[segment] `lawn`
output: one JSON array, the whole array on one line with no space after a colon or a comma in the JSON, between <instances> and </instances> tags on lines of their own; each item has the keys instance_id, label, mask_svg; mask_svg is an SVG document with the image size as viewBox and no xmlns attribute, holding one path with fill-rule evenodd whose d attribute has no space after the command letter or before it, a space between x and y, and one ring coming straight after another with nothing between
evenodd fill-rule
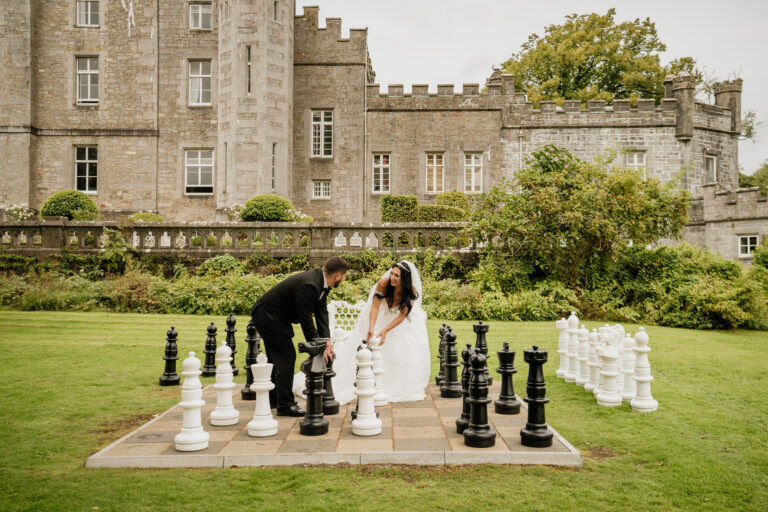
<instances>
[{"instance_id":1,"label":"lawn","mask_svg":"<svg viewBox=\"0 0 768 512\"><path fill-rule=\"evenodd\" d=\"M0 311L2 370L0 390L0 510L205 511L246 510L513 510L768 510L768 333L748 331L702 331L649 327L654 396L660 403L658 412L637 414L626 405L615 408L598 407L590 394L553 376L559 364L555 322L492 322L487 342L493 352L506 340L518 352L515 391L524 395L527 368L519 352L535 343L551 352L545 368L548 386L547 420L585 455L585 467L578 469L526 466L400 467L318 467L142 470L136 469L84 469L84 459L179 401L180 387L163 388L156 383L164 368L165 333L173 324L179 332L179 356L193 349L202 358L206 326L212 319L219 327L220 339L224 339L224 319L195 316ZM244 366L246 317L238 318L238 366ZM452 322L460 343L474 341L471 322ZM434 355L440 321L428 322ZM243 371L235 380L244 383Z\"/></svg>"}]
</instances>

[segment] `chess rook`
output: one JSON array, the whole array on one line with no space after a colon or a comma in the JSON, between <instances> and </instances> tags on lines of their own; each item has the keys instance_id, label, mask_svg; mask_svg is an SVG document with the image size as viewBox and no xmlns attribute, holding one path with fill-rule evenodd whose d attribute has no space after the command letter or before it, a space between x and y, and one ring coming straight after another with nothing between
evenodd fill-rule
<instances>
[{"instance_id":1,"label":"chess rook","mask_svg":"<svg viewBox=\"0 0 768 512\"><path fill-rule=\"evenodd\" d=\"M257 363L257 357L260 352L260 338L255 326L251 319L246 329L247 335L245 340L247 344L247 350L245 358L246 383L244 388L241 391L241 396L243 400L256 400L256 392L251 389L254 379L250 366Z\"/></svg>"},{"instance_id":2,"label":"chess rook","mask_svg":"<svg viewBox=\"0 0 768 512\"><path fill-rule=\"evenodd\" d=\"M333 390L332 379L337 375L333 370L333 359L327 363L326 362L327 367L323 377L324 383L324 392L322 401L323 407L323 415L333 415L338 413L340 409L340 403L335 398ZM330 339L326 339L326 343L330 343Z\"/></svg>"},{"instance_id":3,"label":"chess rook","mask_svg":"<svg viewBox=\"0 0 768 512\"><path fill-rule=\"evenodd\" d=\"M477 448L484 448L494 446L497 433L489 426L487 406L492 401L488 396L488 383L486 378L487 368L485 356L476 347L475 352L470 358L470 365L469 396L467 400L470 405L470 422L468 427L463 431L464 445Z\"/></svg>"},{"instance_id":4,"label":"chess rook","mask_svg":"<svg viewBox=\"0 0 768 512\"><path fill-rule=\"evenodd\" d=\"M461 385L458 379L458 355L456 346L457 342L457 336L453 331L449 331L446 335L444 354L445 377L440 386L440 391L441 397L448 398L457 398L462 396L461 389Z\"/></svg>"},{"instance_id":5,"label":"chess rook","mask_svg":"<svg viewBox=\"0 0 768 512\"><path fill-rule=\"evenodd\" d=\"M264 354L258 354L249 368L249 372L253 374L253 382L250 387L255 395L255 409L253 417L247 426L249 436L256 437L266 437L278 434L278 421L273 418L270 408L269 397L269 393L275 386L271 380L271 376L273 365L267 362L267 356Z\"/></svg>"},{"instance_id":6,"label":"chess rook","mask_svg":"<svg viewBox=\"0 0 768 512\"><path fill-rule=\"evenodd\" d=\"M633 410L639 412L651 412L658 409L658 402L651 396L651 381L653 381L648 355L650 349L648 345L649 341L648 335L641 326L635 336L635 345L634 350L636 358L634 379L636 383L636 396L630 401L630 405Z\"/></svg>"},{"instance_id":7,"label":"chess rook","mask_svg":"<svg viewBox=\"0 0 768 512\"><path fill-rule=\"evenodd\" d=\"M444 356L445 336L449 329L446 324L442 324L442 326L439 330L439 342L438 353L437 357L439 360L439 369L438 373L435 378L435 384L439 387L444 379Z\"/></svg>"},{"instance_id":8,"label":"chess rook","mask_svg":"<svg viewBox=\"0 0 768 512\"><path fill-rule=\"evenodd\" d=\"M468 343L461 354L462 360L461 387L462 385L462 411L460 416L456 421L457 433L461 434L469 426L470 414L470 405L467 400L469 396L470 365L469 361L470 357L474 352L472 349L472 345Z\"/></svg>"},{"instance_id":9,"label":"chess rook","mask_svg":"<svg viewBox=\"0 0 768 512\"><path fill-rule=\"evenodd\" d=\"M567 357L568 361L567 366L567 370L564 378L566 382L570 382L575 383L578 372L577 363L578 365L578 334L579 320L573 311L568 319L568 336Z\"/></svg>"},{"instance_id":10,"label":"chess rook","mask_svg":"<svg viewBox=\"0 0 768 512\"><path fill-rule=\"evenodd\" d=\"M301 370L306 376L305 384L307 397L305 417L299 421L300 435L314 436L326 434L329 429L329 421L323 417L322 397L324 392L323 381L326 368L323 355L326 348L326 338L315 338L312 342L298 343L299 353L308 353L308 358L301 364Z\"/></svg>"},{"instance_id":11,"label":"chess rook","mask_svg":"<svg viewBox=\"0 0 768 512\"><path fill-rule=\"evenodd\" d=\"M368 345L372 355L373 371L375 378L376 393L374 396L374 404L378 407L387 405L389 402L389 398L383 389L383 375L385 370L381 353L381 340L379 337L375 337L370 340Z\"/></svg>"},{"instance_id":12,"label":"chess rook","mask_svg":"<svg viewBox=\"0 0 768 512\"><path fill-rule=\"evenodd\" d=\"M175 447L176 451L198 451L207 448L209 443L209 434L202 429L201 409L206 404L202 397L202 384L199 377L201 373L200 368L201 361L195 357L195 352L189 352L188 357L182 363L182 374L184 378L182 386L182 400L179 405L183 410L182 429L174 438Z\"/></svg>"},{"instance_id":13,"label":"chess rook","mask_svg":"<svg viewBox=\"0 0 768 512\"><path fill-rule=\"evenodd\" d=\"M504 342L502 351L497 351L497 356L499 360L499 366L496 371L501 375L501 390L499 399L494 402L495 413L509 415L519 414L522 403L516 398L513 385L513 377L518 371L514 366L515 351L510 351L508 342Z\"/></svg>"},{"instance_id":14,"label":"chess rook","mask_svg":"<svg viewBox=\"0 0 768 512\"><path fill-rule=\"evenodd\" d=\"M233 375L237 377L239 370L235 363L235 355L237 352L236 347L235 332L238 330L235 328L236 320L233 313L230 313L225 322L227 326L225 330L226 332L226 342L229 347L231 351L231 363Z\"/></svg>"},{"instance_id":15,"label":"chess rook","mask_svg":"<svg viewBox=\"0 0 768 512\"><path fill-rule=\"evenodd\" d=\"M180 378L176 371L176 362L179 358L178 356L177 341L178 333L173 326L167 333L165 352L163 359L165 360L165 370L163 375L159 379L160 386L167 386L178 385L180 382Z\"/></svg>"},{"instance_id":16,"label":"chess rook","mask_svg":"<svg viewBox=\"0 0 768 512\"><path fill-rule=\"evenodd\" d=\"M552 445L553 439L553 432L548 428L545 417L545 405L549 400L546 396L546 384L543 374L543 365L547 360L548 353L535 345L530 349L524 350L524 360L529 366L529 370L526 389L527 395L524 399L528 406L528 420L525 426L521 431L521 442L524 446L535 447L548 447Z\"/></svg>"},{"instance_id":17,"label":"chess rook","mask_svg":"<svg viewBox=\"0 0 768 512\"><path fill-rule=\"evenodd\" d=\"M567 350L569 338L568 331L568 321L564 318L562 318L556 322L556 327L559 331L557 352L560 359L560 365L556 372L556 376L559 378L564 378L567 372L568 359L567 358Z\"/></svg>"},{"instance_id":18,"label":"chess rook","mask_svg":"<svg viewBox=\"0 0 768 512\"><path fill-rule=\"evenodd\" d=\"M382 422L377 416L374 405L374 395L376 394L375 383L375 377L372 368L372 354L364 340L362 345L358 350L356 356L358 370L356 379L357 413L352 422L352 433L359 436L371 436L380 434L382 430Z\"/></svg>"},{"instance_id":19,"label":"chess rook","mask_svg":"<svg viewBox=\"0 0 768 512\"><path fill-rule=\"evenodd\" d=\"M207 334L204 351L205 357L205 361L201 375L204 377L214 376L216 372L215 360L217 347L216 338L217 329L213 322L207 327Z\"/></svg>"},{"instance_id":20,"label":"chess rook","mask_svg":"<svg viewBox=\"0 0 768 512\"><path fill-rule=\"evenodd\" d=\"M486 367L487 369L488 349L486 335L489 330L489 325L480 321L476 324L473 324L473 330L476 334L475 349L479 349L482 354L486 357ZM492 383L493 379L490 373L489 372L485 373L489 387Z\"/></svg>"}]
</instances>

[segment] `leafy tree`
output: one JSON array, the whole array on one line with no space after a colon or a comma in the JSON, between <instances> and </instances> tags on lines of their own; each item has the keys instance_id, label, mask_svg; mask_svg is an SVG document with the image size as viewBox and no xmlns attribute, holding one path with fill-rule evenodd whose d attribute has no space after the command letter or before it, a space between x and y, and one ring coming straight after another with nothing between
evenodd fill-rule
<instances>
[{"instance_id":1,"label":"leafy tree","mask_svg":"<svg viewBox=\"0 0 768 512\"><path fill-rule=\"evenodd\" d=\"M612 167L611 157L598 158L593 162L581 161L566 151L552 146L547 146L529 156L526 168L517 173L512 181L503 183L478 196L472 210L467 232L485 246L486 261L479 268L488 275L488 265L493 265L501 288L507 290L523 287L524 277L538 270L547 277L553 277L571 287L590 284L590 266L615 258L618 251L629 243L642 246L664 238L678 237L688 218L688 192L679 190L673 182L663 185L653 179L644 179L639 171Z\"/></svg>"},{"instance_id":2,"label":"leafy tree","mask_svg":"<svg viewBox=\"0 0 768 512\"><path fill-rule=\"evenodd\" d=\"M545 28L545 35L531 34L518 53L502 64L503 72L515 74L515 90L526 92L530 100L537 104L544 99L553 99L561 103L565 99L602 99L609 101L619 98L662 98L664 94L663 81L667 74L690 73L701 79L701 74L696 68L694 59L688 56L677 59L664 66L660 62L660 56L667 48L659 38L654 24L649 18L616 23L614 19L616 11L612 8L605 14L568 15L563 25L550 25Z\"/></svg>"},{"instance_id":3,"label":"leafy tree","mask_svg":"<svg viewBox=\"0 0 768 512\"><path fill-rule=\"evenodd\" d=\"M758 186L762 188L768 187L768 161L767 159L753 175L746 175L739 172L739 187L753 187Z\"/></svg>"}]
</instances>

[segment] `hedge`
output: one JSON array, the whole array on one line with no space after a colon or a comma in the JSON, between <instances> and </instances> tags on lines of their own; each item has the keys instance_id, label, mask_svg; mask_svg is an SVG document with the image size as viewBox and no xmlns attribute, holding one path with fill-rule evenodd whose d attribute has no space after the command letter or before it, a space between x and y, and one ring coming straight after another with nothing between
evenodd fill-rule
<instances>
[{"instance_id":1,"label":"hedge","mask_svg":"<svg viewBox=\"0 0 768 512\"><path fill-rule=\"evenodd\" d=\"M254 221L275 221L284 222L291 221L294 208L290 201L280 196L273 194L263 194L252 197L245 204L241 216L242 220L247 222Z\"/></svg>"},{"instance_id":2,"label":"hedge","mask_svg":"<svg viewBox=\"0 0 768 512\"><path fill-rule=\"evenodd\" d=\"M412 195L391 195L382 195L380 200L381 208L381 222L413 222L417 220L419 216L419 207L417 198Z\"/></svg>"},{"instance_id":3,"label":"hedge","mask_svg":"<svg viewBox=\"0 0 768 512\"><path fill-rule=\"evenodd\" d=\"M61 216L66 217L71 220L79 212L87 212L93 214L98 214L98 210L96 205L92 198L82 192L73 190L65 190L52 194L43 204L40 213L41 217L50 216Z\"/></svg>"},{"instance_id":4,"label":"hedge","mask_svg":"<svg viewBox=\"0 0 768 512\"><path fill-rule=\"evenodd\" d=\"M465 212L465 218L468 218L469 208L470 210L468 195L454 190L450 192L445 192L438 195L436 199L436 204L443 206L450 206L458 208Z\"/></svg>"},{"instance_id":5,"label":"hedge","mask_svg":"<svg viewBox=\"0 0 768 512\"><path fill-rule=\"evenodd\" d=\"M418 218L419 222L459 222L465 220L466 216L466 211L456 207L439 205L421 205L419 208L419 213Z\"/></svg>"}]
</instances>

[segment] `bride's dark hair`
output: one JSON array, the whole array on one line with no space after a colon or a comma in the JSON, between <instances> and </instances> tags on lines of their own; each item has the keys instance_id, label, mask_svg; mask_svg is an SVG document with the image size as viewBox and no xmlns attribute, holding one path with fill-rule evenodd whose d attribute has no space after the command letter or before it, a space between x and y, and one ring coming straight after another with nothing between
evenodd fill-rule
<instances>
[{"instance_id":1,"label":"bride's dark hair","mask_svg":"<svg viewBox=\"0 0 768 512\"><path fill-rule=\"evenodd\" d=\"M390 270L396 268L400 269L401 281L403 292L402 300L399 306L400 309L404 305L408 307L408 311L405 318L411 313L413 301L418 298L418 294L414 292L412 281L412 277L411 270L407 262L401 261L393 265ZM386 287L385 297L390 308L392 307L394 300L394 288L388 279Z\"/></svg>"}]
</instances>

